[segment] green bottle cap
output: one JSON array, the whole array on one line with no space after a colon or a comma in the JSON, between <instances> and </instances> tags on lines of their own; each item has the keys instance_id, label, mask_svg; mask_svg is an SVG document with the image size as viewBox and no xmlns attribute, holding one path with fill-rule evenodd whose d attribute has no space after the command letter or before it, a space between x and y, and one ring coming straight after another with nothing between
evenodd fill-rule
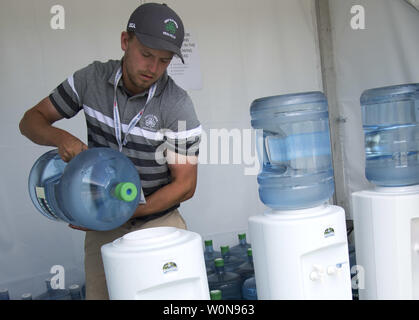
<instances>
[{"instance_id":1,"label":"green bottle cap","mask_svg":"<svg viewBox=\"0 0 419 320\"><path fill-rule=\"evenodd\" d=\"M224 259L220 258L217 258L213 261L215 262L215 266L218 267L223 267L224 265Z\"/></svg>"},{"instance_id":2,"label":"green bottle cap","mask_svg":"<svg viewBox=\"0 0 419 320\"><path fill-rule=\"evenodd\" d=\"M205 246L212 246L213 244L212 240L205 240L204 242Z\"/></svg>"},{"instance_id":3,"label":"green bottle cap","mask_svg":"<svg viewBox=\"0 0 419 320\"><path fill-rule=\"evenodd\" d=\"M229 252L229 247L227 244L226 246L222 246L220 247L221 249L221 253L224 254L228 252Z\"/></svg>"},{"instance_id":4,"label":"green bottle cap","mask_svg":"<svg viewBox=\"0 0 419 320\"><path fill-rule=\"evenodd\" d=\"M247 250L247 256L252 256L252 250L253 249L249 248Z\"/></svg>"},{"instance_id":5,"label":"green bottle cap","mask_svg":"<svg viewBox=\"0 0 419 320\"><path fill-rule=\"evenodd\" d=\"M115 195L118 199L123 201L130 202L134 200L137 196L138 192L137 188L134 183L128 182L122 182L117 185L115 189Z\"/></svg>"},{"instance_id":6,"label":"green bottle cap","mask_svg":"<svg viewBox=\"0 0 419 320\"><path fill-rule=\"evenodd\" d=\"M210 296L211 300L222 300L222 294L221 290L211 290L210 292Z\"/></svg>"},{"instance_id":7,"label":"green bottle cap","mask_svg":"<svg viewBox=\"0 0 419 320\"><path fill-rule=\"evenodd\" d=\"M240 240L246 239L246 233L242 233L244 234L238 234L239 241Z\"/></svg>"}]
</instances>

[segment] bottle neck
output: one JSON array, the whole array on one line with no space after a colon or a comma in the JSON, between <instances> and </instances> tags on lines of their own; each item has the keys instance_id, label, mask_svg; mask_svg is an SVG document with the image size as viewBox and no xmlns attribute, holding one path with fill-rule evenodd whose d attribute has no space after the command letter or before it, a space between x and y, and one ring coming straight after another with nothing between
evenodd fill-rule
<instances>
[{"instance_id":1,"label":"bottle neck","mask_svg":"<svg viewBox=\"0 0 419 320\"><path fill-rule=\"evenodd\" d=\"M226 252L222 253L224 252L221 253L223 260L224 258L224 260L229 258L230 256L230 252Z\"/></svg>"},{"instance_id":2,"label":"bottle neck","mask_svg":"<svg viewBox=\"0 0 419 320\"><path fill-rule=\"evenodd\" d=\"M209 253L213 253L214 252L213 247L212 245L209 245L205 247L205 251Z\"/></svg>"},{"instance_id":3,"label":"bottle neck","mask_svg":"<svg viewBox=\"0 0 419 320\"><path fill-rule=\"evenodd\" d=\"M225 272L225 267L223 266L216 266L215 269L216 269L216 273L219 274L224 274Z\"/></svg>"}]
</instances>

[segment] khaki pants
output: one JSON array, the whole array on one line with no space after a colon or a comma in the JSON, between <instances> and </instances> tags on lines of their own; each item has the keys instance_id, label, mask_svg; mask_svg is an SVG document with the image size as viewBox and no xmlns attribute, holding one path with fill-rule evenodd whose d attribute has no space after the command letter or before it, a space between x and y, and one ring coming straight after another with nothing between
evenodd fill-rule
<instances>
[{"instance_id":1,"label":"khaki pants","mask_svg":"<svg viewBox=\"0 0 419 320\"><path fill-rule=\"evenodd\" d=\"M148 221L144 222L137 220L133 222L129 221L123 225L113 230L107 231L87 231L85 239L85 262L86 300L109 300L107 287L101 253L101 249L102 245L109 243L117 239L130 232L142 229L164 226L176 227L182 229L187 229L186 225L177 208L161 217Z\"/></svg>"}]
</instances>

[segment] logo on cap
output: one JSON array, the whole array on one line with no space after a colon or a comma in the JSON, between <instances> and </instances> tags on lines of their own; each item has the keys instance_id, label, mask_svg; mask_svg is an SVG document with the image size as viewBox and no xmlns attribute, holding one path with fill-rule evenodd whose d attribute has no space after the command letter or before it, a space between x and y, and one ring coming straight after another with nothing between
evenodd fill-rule
<instances>
[{"instance_id":1,"label":"logo on cap","mask_svg":"<svg viewBox=\"0 0 419 320\"><path fill-rule=\"evenodd\" d=\"M178 25L176 21L172 19L169 18L164 21L165 27L165 32L164 30L163 34L170 37L174 39L176 39L176 38L175 34L178 28Z\"/></svg>"},{"instance_id":2,"label":"logo on cap","mask_svg":"<svg viewBox=\"0 0 419 320\"><path fill-rule=\"evenodd\" d=\"M136 26L135 23L131 22L131 24L130 22L128 28L134 28L135 30Z\"/></svg>"}]
</instances>

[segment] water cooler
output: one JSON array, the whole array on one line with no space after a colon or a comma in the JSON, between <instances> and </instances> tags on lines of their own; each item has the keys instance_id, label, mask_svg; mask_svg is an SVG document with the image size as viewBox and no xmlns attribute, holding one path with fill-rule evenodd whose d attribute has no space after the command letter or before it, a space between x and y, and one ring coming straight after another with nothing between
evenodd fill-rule
<instances>
[{"instance_id":1,"label":"water cooler","mask_svg":"<svg viewBox=\"0 0 419 320\"><path fill-rule=\"evenodd\" d=\"M356 256L358 266L362 272L360 273L362 286L359 287L359 298L363 300L388 299L419 299L419 137L418 121L419 117L419 84L400 85L366 90L361 97L362 116L365 139L366 164L365 173L367 179L375 185L372 189L354 192L352 198Z\"/></svg>"},{"instance_id":2,"label":"water cooler","mask_svg":"<svg viewBox=\"0 0 419 320\"><path fill-rule=\"evenodd\" d=\"M265 300L300 299L352 299L351 282L345 216L343 208L326 204L333 194L334 186L328 118L328 105L324 94L320 92L300 93L256 99L251 106L252 127L257 130L257 143L259 160L263 165L258 177L260 199L269 209L263 214L249 218L249 232L251 237L258 299Z\"/></svg>"},{"instance_id":3,"label":"water cooler","mask_svg":"<svg viewBox=\"0 0 419 320\"><path fill-rule=\"evenodd\" d=\"M172 227L157 227L132 232L127 234L111 243L103 245L101 249L109 297L113 300L210 300L204 256L202 250L202 239L199 234L189 231Z\"/></svg>"}]
</instances>

